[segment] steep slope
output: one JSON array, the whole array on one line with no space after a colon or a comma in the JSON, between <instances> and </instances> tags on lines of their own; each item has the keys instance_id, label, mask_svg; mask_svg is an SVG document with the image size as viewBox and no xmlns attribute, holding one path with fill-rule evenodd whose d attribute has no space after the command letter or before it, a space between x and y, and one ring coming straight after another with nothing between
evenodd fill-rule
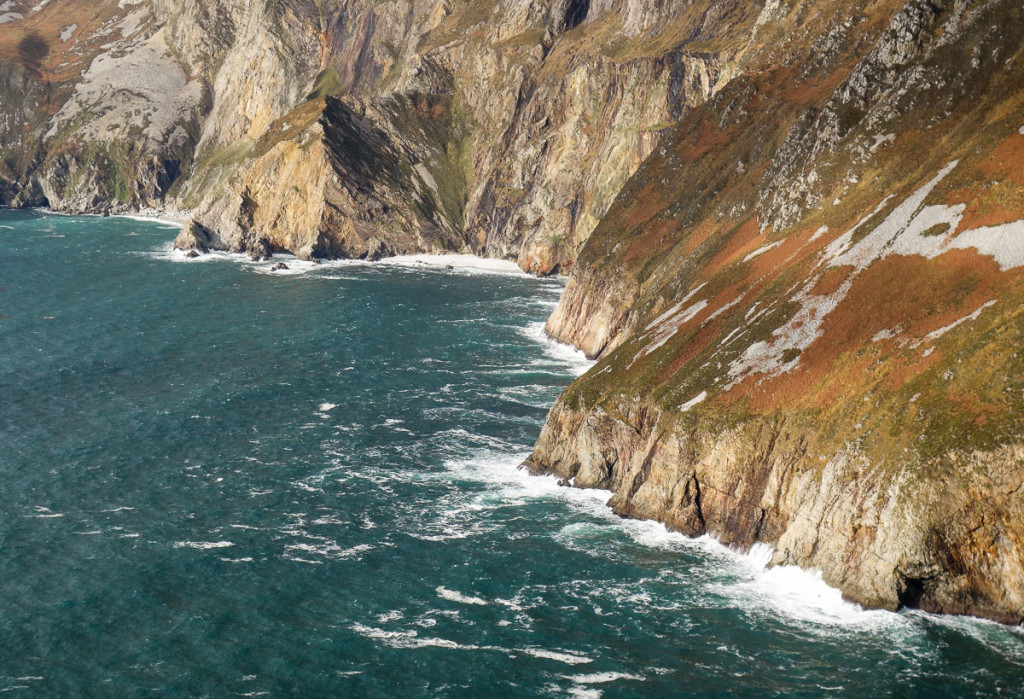
<instances>
[{"instance_id":1,"label":"steep slope","mask_svg":"<svg viewBox=\"0 0 1024 699\"><path fill-rule=\"evenodd\" d=\"M318 20L324 48L319 65L307 58L292 63L318 69L306 76L310 100L293 104L294 117L247 96L227 100L304 128L261 131L266 120L248 119L261 127L205 135L198 168L183 197L216 246L262 253L267 249L286 249L302 255L372 257L405 252L456 250L518 260L524 269L543 274L571 267L580 246L628 178L659 141L665 126L713 92L734 44L752 18L740 3L671 3L657 11L637 9L632 2L599 7L583 2L470 2L457 3L324 5ZM297 142L317 141L323 148L297 176L306 208L288 213L295 199L274 172L295 170L281 159ZM221 72L235 77L225 81L225 92L239 91L237 76L252 74L265 51L250 48L268 35L261 27L253 37L239 41ZM690 45L708 36L724 40L719 51L693 50ZM329 128L343 112L348 128ZM332 117L315 104L335 104ZM372 164L369 168L354 167L352 157ZM302 36L304 32L290 28L283 36ZM224 121L215 112L210 124Z\"/></svg>"},{"instance_id":2,"label":"steep slope","mask_svg":"<svg viewBox=\"0 0 1024 699\"><path fill-rule=\"evenodd\" d=\"M5 203L16 205L48 204L63 211L95 212L163 205L165 192L189 162L198 134L205 96L201 83L192 79L166 41L165 32L149 7L136 2L67 0L63 2L7 3L9 20L0 24L0 76L9 87L0 103L0 136L4 165L0 170L0 195Z\"/></svg>"},{"instance_id":3,"label":"steep slope","mask_svg":"<svg viewBox=\"0 0 1024 699\"><path fill-rule=\"evenodd\" d=\"M687 534L710 533L742 549L760 541L776 545L773 563L817 568L851 599L876 607L910 606L1021 623L1024 618L1024 372L1019 349L1024 338L1024 11L1016 1L873 2L863 9L830 2L768 3L740 74L708 102L684 116L660 149L631 179L584 249L548 331L601 359L554 407L529 465L534 471L560 474L577 486L611 489L613 507L623 515L658 519Z\"/></svg>"},{"instance_id":4,"label":"steep slope","mask_svg":"<svg viewBox=\"0 0 1024 699\"><path fill-rule=\"evenodd\" d=\"M304 256L378 257L396 253L455 250L518 260L523 268L540 274L570 269L582 245L630 176L659 143L666 128L728 81L729 67L747 42L759 8L746 2L535 0L328 1L296 0L205 4L174 0L93 3L53 0L34 12L23 2L0 29L0 77L21 87L2 107L12 115L2 141L9 145L0 194L9 205L47 204L60 210L108 212L150 206L192 211L196 220L178 246L248 251L256 257L283 249ZM42 32L28 53L15 50L27 32ZM47 93L47 108L33 106Z\"/></svg>"}]
</instances>

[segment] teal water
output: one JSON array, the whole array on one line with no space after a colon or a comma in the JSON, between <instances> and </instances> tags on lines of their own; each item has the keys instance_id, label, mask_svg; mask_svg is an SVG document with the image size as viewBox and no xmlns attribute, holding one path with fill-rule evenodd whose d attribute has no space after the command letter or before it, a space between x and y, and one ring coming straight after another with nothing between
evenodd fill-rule
<instances>
[{"instance_id":1,"label":"teal water","mask_svg":"<svg viewBox=\"0 0 1024 699\"><path fill-rule=\"evenodd\" d=\"M619 521L604 506L605 494L567 489L517 470L539 432L548 406L586 362L542 339L539 329L561 291L560 283L511 275L369 264L300 265L283 275L227 255L187 263L166 251L175 229L131 219L71 218L0 210L0 631L0 691L31 696L627 696L684 694L906 696L1019 695L1024 685L1024 632L977 620L860 611L806 572L764 568L765 551L739 556L708 540L687 540L651 523Z\"/></svg>"}]
</instances>

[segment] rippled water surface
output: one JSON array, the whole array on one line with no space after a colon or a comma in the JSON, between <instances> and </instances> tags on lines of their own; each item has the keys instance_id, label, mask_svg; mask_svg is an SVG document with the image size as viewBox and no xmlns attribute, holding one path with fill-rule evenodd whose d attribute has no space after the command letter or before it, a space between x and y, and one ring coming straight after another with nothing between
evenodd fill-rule
<instances>
[{"instance_id":1,"label":"rippled water surface","mask_svg":"<svg viewBox=\"0 0 1024 699\"><path fill-rule=\"evenodd\" d=\"M225 255L189 263L167 252L174 228L131 219L74 218L0 211L0 569L0 689L36 696L133 696L146 693L228 696L627 696L677 694L1017 695L1024 686L1024 634L988 622L858 610L806 572L764 568L766 551L738 556L707 540L690 541L651 523L619 521L603 506L606 495L563 488L516 470L538 434L548 406L587 362L543 339L540 328L562 289L559 283L506 274L370 264L291 265L287 274Z\"/></svg>"}]
</instances>

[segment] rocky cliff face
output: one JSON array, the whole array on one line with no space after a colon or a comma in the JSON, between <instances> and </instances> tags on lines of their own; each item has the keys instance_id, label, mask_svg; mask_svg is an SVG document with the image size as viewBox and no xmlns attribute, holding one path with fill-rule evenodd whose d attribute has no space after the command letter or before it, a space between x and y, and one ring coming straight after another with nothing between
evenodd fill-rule
<instances>
[{"instance_id":1,"label":"rocky cliff face","mask_svg":"<svg viewBox=\"0 0 1024 699\"><path fill-rule=\"evenodd\" d=\"M609 488L615 510L626 516L656 518L687 534L711 533L740 548L764 541L775 545L775 562L818 568L853 600L888 608L903 606L1024 621L1024 471L1021 301L1024 297L1024 10L1012 0L881 0L859 5L831 0L384 0L101 0L5 1L0 14L0 201L15 206L46 204L65 211L115 212L149 206L184 210L193 217L176 242L184 250L228 249L262 257L284 250L302 256L375 258L398 253L460 251L512 259L533 273L573 272L548 331L601 359L555 406L529 465L582 487Z\"/></svg>"},{"instance_id":2,"label":"rocky cliff face","mask_svg":"<svg viewBox=\"0 0 1024 699\"><path fill-rule=\"evenodd\" d=\"M140 2L90 2L71 0L65 2L3 3L9 9L0 27L0 73L12 87L0 102L4 117L0 132L4 166L0 172L4 201L14 205L48 205L69 212L104 212L165 205L165 193L190 162L208 99L201 83L190 78L151 8Z\"/></svg>"},{"instance_id":3,"label":"rocky cliff face","mask_svg":"<svg viewBox=\"0 0 1024 699\"><path fill-rule=\"evenodd\" d=\"M731 83L683 117L625 188L583 249L548 331L601 359L555 406L529 465L536 471L556 473L578 486L611 489L613 507L624 516L655 518L686 534L710 533L742 549L760 541L775 545L774 563L817 568L852 600L883 608L909 606L1020 623L1024 620L1024 386L1021 359L1024 250L1024 14L1019 2L914 0L872 3L866 8L823 2L767 3Z\"/></svg>"},{"instance_id":4,"label":"rocky cliff face","mask_svg":"<svg viewBox=\"0 0 1024 699\"><path fill-rule=\"evenodd\" d=\"M398 253L460 251L518 260L522 268L538 273L565 272L628 178L659 143L667 127L726 83L730 65L749 33L758 9L746 3L559 0L332 2L306 0L200 3L184 0L107 1L55 0L37 6L11 1L11 20L0 25L0 75L18 83L17 99L5 101L10 131L0 194L15 206L46 203L59 210L107 212L149 206L191 211L211 246L262 255L280 249L304 256L379 257ZM30 33L39 39L20 54L17 46ZM49 95L46 108L35 93Z\"/></svg>"}]
</instances>

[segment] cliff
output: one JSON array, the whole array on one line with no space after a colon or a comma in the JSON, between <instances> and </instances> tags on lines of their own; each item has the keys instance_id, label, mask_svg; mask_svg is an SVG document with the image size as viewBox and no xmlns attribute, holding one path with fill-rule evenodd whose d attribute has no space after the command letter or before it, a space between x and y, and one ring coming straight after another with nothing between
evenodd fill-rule
<instances>
[{"instance_id":1,"label":"cliff","mask_svg":"<svg viewBox=\"0 0 1024 699\"><path fill-rule=\"evenodd\" d=\"M686 534L711 534L741 549L763 541L776 547L773 562L823 570L824 579L863 605L976 615L1016 624L1024 621L1024 375L1021 357L1024 250L1024 12L1019 3L912 0L858 7L822 2L767 3L737 76L707 102L682 117L656 153L642 165L589 239L547 330L601 359L554 407L529 465L534 471L558 474L577 486L612 489L611 505L624 516L657 519Z\"/></svg>"},{"instance_id":2,"label":"cliff","mask_svg":"<svg viewBox=\"0 0 1024 699\"><path fill-rule=\"evenodd\" d=\"M112 212L152 206L190 211L210 246L262 256L284 250L305 257L379 257L403 253L457 251L516 260L525 269L542 275L570 269L580 248L630 176L660 142L667 126L719 89L757 14L745 3L558 0L444 0L227 2L209 6L184 0L86 1L55 0L37 5L10 1L11 20L0 24L0 77L20 85L2 108L11 115L0 132L5 155L0 194L11 205L41 205L72 212Z\"/></svg>"},{"instance_id":3,"label":"cliff","mask_svg":"<svg viewBox=\"0 0 1024 699\"><path fill-rule=\"evenodd\" d=\"M192 218L175 243L182 250L226 249L263 257L285 250L307 259L456 251L509 259L537 274L571 272L565 295L548 324L549 333L600 360L554 406L528 466L581 487L609 488L617 513L660 520L685 534L712 534L741 549L762 541L775 546L774 563L817 568L850 598L876 608L912 607L1024 622L1024 383L1021 362L1024 234L1024 10L1012 0L878 0L857 6L835 0L383 0L98 0L5 1L0 21L0 203L104 214L148 207L187 211Z\"/></svg>"}]
</instances>

